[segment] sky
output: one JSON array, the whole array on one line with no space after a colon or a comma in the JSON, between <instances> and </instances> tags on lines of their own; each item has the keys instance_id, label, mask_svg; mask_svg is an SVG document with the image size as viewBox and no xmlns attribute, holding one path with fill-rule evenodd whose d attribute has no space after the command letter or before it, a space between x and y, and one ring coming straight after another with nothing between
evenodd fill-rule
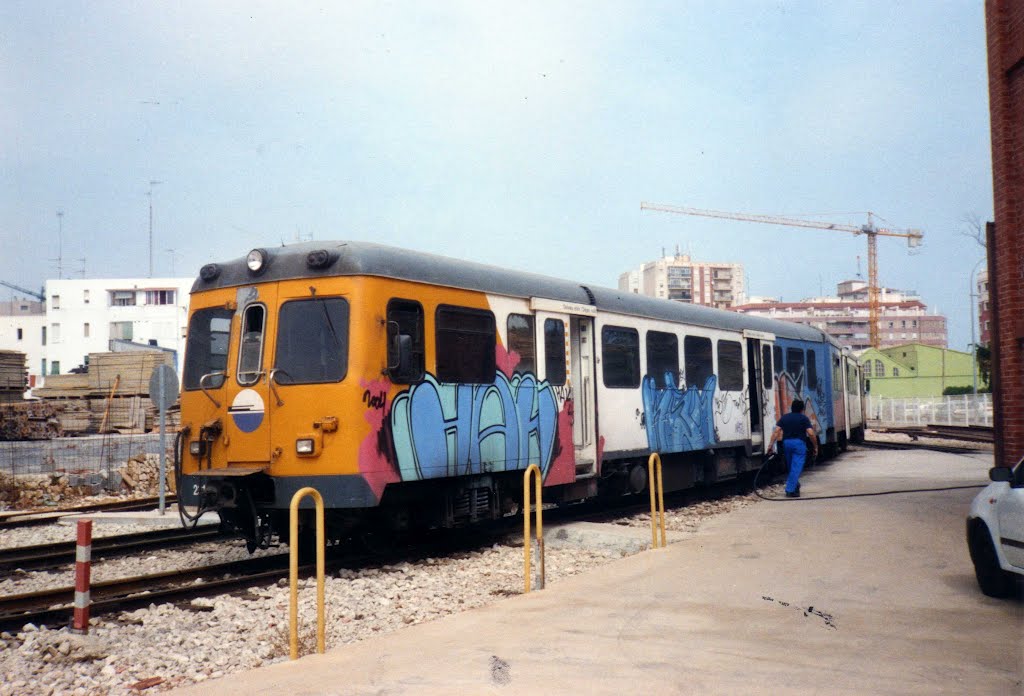
<instances>
[{"instance_id":1,"label":"sky","mask_svg":"<svg viewBox=\"0 0 1024 696\"><path fill-rule=\"evenodd\" d=\"M462 2L74 2L5 0L0 12L0 280L35 289L55 277L147 277L151 201L154 276L194 276L204 263L239 258L253 248L311 239L372 241L614 288L621 273L678 248L696 260L745 264L748 293L791 301L834 292L837 282L867 274L865 237L845 233L641 211L640 202L815 219L861 226L873 210L880 225L922 229L925 243L911 253L901 238L879 239L880 284L919 292L929 307L947 316L951 347L965 349L971 338L971 272L984 255L967 221L993 219L984 11L981 0L874 1ZM18 294L0 287L3 301Z\"/></svg>"}]
</instances>

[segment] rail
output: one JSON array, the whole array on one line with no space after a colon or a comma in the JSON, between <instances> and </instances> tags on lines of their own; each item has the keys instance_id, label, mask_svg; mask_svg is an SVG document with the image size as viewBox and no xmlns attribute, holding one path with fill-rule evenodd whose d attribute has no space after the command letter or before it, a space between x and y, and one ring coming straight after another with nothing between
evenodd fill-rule
<instances>
[{"instance_id":1,"label":"rail","mask_svg":"<svg viewBox=\"0 0 1024 696\"><path fill-rule=\"evenodd\" d=\"M662 464L659 453L654 452L648 458L648 479L650 495L651 517L652 548L664 548L666 544L665 515L662 470ZM657 532L660 527L660 544Z\"/></svg>"},{"instance_id":2,"label":"rail","mask_svg":"<svg viewBox=\"0 0 1024 696\"><path fill-rule=\"evenodd\" d=\"M324 505L322 497L318 491L311 487L304 487L296 492L292 498L290 506L289 568L290 584L290 657L293 661L298 658L298 590L297 592L299 547L298 540L298 510L301 500L309 495L313 498L316 510L316 563L317 585L317 651L321 654L325 652L325 586L324 582L325 568L325 538Z\"/></svg>"},{"instance_id":3,"label":"rail","mask_svg":"<svg viewBox=\"0 0 1024 696\"><path fill-rule=\"evenodd\" d=\"M535 464L530 464L524 473L524 501L523 506L524 528L524 593L529 593L531 589L531 557L532 553L531 532L531 490L530 485L531 475L534 475L535 486L536 536L537 543L539 572L538 585L539 589L544 589L545 583L545 568L542 511L542 475L539 466Z\"/></svg>"}]
</instances>

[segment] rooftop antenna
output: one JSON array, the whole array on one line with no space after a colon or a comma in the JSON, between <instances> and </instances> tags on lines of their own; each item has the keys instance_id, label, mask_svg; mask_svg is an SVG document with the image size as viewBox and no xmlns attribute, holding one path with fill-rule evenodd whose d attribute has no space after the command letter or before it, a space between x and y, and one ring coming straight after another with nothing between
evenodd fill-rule
<instances>
[{"instance_id":1,"label":"rooftop antenna","mask_svg":"<svg viewBox=\"0 0 1024 696\"><path fill-rule=\"evenodd\" d=\"M860 255L856 255L857 267L857 271L856 276L859 280L860 279L862 278L861 269L861 264L860 266L861 259Z\"/></svg>"}]
</instances>

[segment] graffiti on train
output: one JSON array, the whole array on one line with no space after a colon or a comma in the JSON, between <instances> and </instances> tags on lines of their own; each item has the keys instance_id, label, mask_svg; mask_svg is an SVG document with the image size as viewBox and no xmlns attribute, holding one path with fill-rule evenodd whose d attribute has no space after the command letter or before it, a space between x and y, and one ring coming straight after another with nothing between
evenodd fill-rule
<instances>
[{"instance_id":1,"label":"graffiti on train","mask_svg":"<svg viewBox=\"0 0 1024 696\"><path fill-rule=\"evenodd\" d=\"M538 381L534 375L517 373L510 379L498 371L494 384L487 385L441 384L429 373L424 381L409 388L394 399L390 417L393 440L401 477L405 481L522 469L530 463L538 463L546 476L555 451L558 411L556 396L547 381Z\"/></svg>"},{"instance_id":2,"label":"graffiti on train","mask_svg":"<svg viewBox=\"0 0 1024 696\"><path fill-rule=\"evenodd\" d=\"M664 387L659 387L653 377L649 375L644 378L642 385L645 424L650 450L660 452L680 452L707 448L717 441L714 423L714 395L718 378L714 374L708 377L702 390L695 385L684 388L676 387L673 373L665 373Z\"/></svg>"}]
</instances>

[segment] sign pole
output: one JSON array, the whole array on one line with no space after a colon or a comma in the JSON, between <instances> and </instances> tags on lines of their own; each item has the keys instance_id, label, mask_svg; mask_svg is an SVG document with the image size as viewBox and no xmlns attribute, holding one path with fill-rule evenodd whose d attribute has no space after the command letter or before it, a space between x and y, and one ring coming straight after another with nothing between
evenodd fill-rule
<instances>
[{"instance_id":1,"label":"sign pole","mask_svg":"<svg viewBox=\"0 0 1024 696\"><path fill-rule=\"evenodd\" d=\"M165 438L166 434L165 421L166 414L165 383L165 370L159 370L159 430L160 434L159 443L160 448L159 471L159 513L161 516L165 514L165 494L166 472L166 451Z\"/></svg>"}]
</instances>

